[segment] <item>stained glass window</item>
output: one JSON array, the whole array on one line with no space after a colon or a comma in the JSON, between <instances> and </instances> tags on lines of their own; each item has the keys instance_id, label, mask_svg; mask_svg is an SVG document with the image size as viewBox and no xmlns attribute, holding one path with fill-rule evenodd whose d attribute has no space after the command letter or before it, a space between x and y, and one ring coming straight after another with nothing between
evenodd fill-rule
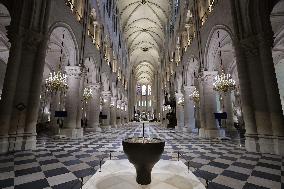
<instances>
[{"instance_id":1,"label":"stained glass window","mask_svg":"<svg viewBox=\"0 0 284 189\"><path fill-rule=\"evenodd\" d=\"M142 94L143 96L146 95L147 89L146 85L143 85L142 88Z\"/></svg>"},{"instance_id":2,"label":"stained glass window","mask_svg":"<svg viewBox=\"0 0 284 189\"><path fill-rule=\"evenodd\" d=\"M151 85L148 85L148 95L151 95Z\"/></svg>"},{"instance_id":3,"label":"stained glass window","mask_svg":"<svg viewBox=\"0 0 284 189\"><path fill-rule=\"evenodd\" d=\"M137 95L141 95L141 85L137 85L137 92L136 90L137 94Z\"/></svg>"}]
</instances>

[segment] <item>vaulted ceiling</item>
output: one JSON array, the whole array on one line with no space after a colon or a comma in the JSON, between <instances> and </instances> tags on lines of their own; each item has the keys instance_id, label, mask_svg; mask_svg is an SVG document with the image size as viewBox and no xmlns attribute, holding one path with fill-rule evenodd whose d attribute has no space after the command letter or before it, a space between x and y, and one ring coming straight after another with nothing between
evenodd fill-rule
<instances>
[{"instance_id":1,"label":"vaulted ceiling","mask_svg":"<svg viewBox=\"0 0 284 189\"><path fill-rule=\"evenodd\" d=\"M138 83L144 84L148 84L152 82L155 70L159 67L161 59L161 55L163 54L165 35L165 28L169 18L171 8L169 0L158 0L160 1L152 0L118 0L117 4L119 11L120 22L122 31L123 31L124 35L125 42L128 49L130 64L131 68L133 69Z\"/></svg>"}]
</instances>

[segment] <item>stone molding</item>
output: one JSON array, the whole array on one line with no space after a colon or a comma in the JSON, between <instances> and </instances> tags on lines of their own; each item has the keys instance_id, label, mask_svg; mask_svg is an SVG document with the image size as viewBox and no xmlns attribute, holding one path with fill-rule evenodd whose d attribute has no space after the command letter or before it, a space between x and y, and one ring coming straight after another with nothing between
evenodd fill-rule
<instances>
[{"instance_id":1,"label":"stone molding","mask_svg":"<svg viewBox=\"0 0 284 189\"><path fill-rule=\"evenodd\" d=\"M195 86L184 86L184 91L185 91L185 94L189 95L192 94L196 87ZM185 96L186 96L186 95Z\"/></svg>"},{"instance_id":2,"label":"stone molding","mask_svg":"<svg viewBox=\"0 0 284 189\"><path fill-rule=\"evenodd\" d=\"M217 75L219 73L216 71L204 71L203 73L202 80L203 82L207 82L207 83L212 81L212 87L213 85L213 81Z\"/></svg>"},{"instance_id":3,"label":"stone molding","mask_svg":"<svg viewBox=\"0 0 284 189\"><path fill-rule=\"evenodd\" d=\"M75 77L76 79L80 79L82 73L81 71L81 67L79 66L66 66L65 69L66 73L68 77Z\"/></svg>"},{"instance_id":4,"label":"stone molding","mask_svg":"<svg viewBox=\"0 0 284 189\"><path fill-rule=\"evenodd\" d=\"M111 92L109 91L103 91L101 92L103 99L107 99L111 97Z\"/></svg>"},{"instance_id":5,"label":"stone molding","mask_svg":"<svg viewBox=\"0 0 284 189\"><path fill-rule=\"evenodd\" d=\"M95 91L99 91L101 87L101 85L97 83L98 84L92 84L88 86L91 88L95 93Z\"/></svg>"}]
</instances>

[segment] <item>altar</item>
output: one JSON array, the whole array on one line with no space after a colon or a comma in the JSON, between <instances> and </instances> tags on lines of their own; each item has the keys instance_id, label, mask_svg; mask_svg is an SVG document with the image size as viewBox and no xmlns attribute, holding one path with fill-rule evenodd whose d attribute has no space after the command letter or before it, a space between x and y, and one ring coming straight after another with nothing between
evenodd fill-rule
<instances>
[{"instance_id":1,"label":"altar","mask_svg":"<svg viewBox=\"0 0 284 189\"><path fill-rule=\"evenodd\" d=\"M161 160L157 163L155 165L152 170L152 180L151 184L147 185L141 185L137 184L136 179L136 171L134 166L126 159L124 160L109 160L104 163L101 168L101 172L98 171L84 184L83 189L205 189L205 187L191 171L189 171L186 165L180 161Z\"/></svg>"}]
</instances>

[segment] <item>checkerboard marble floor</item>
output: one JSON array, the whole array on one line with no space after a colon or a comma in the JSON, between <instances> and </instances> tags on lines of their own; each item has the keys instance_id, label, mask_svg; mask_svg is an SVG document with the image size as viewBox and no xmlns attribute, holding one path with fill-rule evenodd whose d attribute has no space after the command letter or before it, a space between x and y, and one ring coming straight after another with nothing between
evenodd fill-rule
<instances>
[{"instance_id":1,"label":"checkerboard marble floor","mask_svg":"<svg viewBox=\"0 0 284 189\"><path fill-rule=\"evenodd\" d=\"M94 133L90 132L85 134L83 139L71 140L73 139L53 139L52 137L42 136L38 136L37 149L33 151L21 151L0 155L0 188L11 189L77 189L81 187L81 177L84 184L99 168L100 160L109 158L110 151L112 151L112 159L127 159L122 150L121 140L126 137L142 135L142 126L138 127L126 127L114 130ZM163 138L166 142L165 150L161 159L177 161L177 151L182 154L181 160L185 163L189 161L191 169L196 176L205 184L206 180L210 180L209 189L267 189L284 189L284 159L280 156L268 154L252 153L246 152L241 142L237 140L229 141L209 140L201 139L194 134L163 129L155 126L146 126L146 136Z\"/></svg>"}]
</instances>

